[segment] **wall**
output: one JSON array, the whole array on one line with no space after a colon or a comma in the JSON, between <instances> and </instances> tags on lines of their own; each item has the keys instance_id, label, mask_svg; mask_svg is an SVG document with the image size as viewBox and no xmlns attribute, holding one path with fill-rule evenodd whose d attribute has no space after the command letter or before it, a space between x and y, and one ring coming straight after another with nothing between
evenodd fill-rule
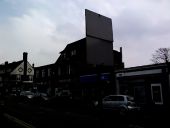
<instances>
[{"instance_id":1,"label":"wall","mask_svg":"<svg viewBox=\"0 0 170 128\"><path fill-rule=\"evenodd\" d=\"M87 64L102 65L109 66L113 66L113 47L112 43L111 43L107 41L91 37L86 37L87 39L86 45L87 53Z\"/></svg>"}]
</instances>

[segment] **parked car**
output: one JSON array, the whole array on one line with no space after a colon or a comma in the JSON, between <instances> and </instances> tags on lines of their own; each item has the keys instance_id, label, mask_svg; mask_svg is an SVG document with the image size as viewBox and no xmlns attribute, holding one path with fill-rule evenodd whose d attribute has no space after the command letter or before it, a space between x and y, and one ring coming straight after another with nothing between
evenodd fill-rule
<instances>
[{"instance_id":1,"label":"parked car","mask_svg":"<svg viewBox=\"0 0 170 128\"><path fill-rule=\"evenodd\" d=\"M30 99L31 99L35 97L35 94L33 92L29 91L21 91L20 96L24 96Z\"/></svg>"},{"instance_id":2,"label":"parked car","mask_svg":"<svg viewBox=\"0 0 170 128\"><path fill-rule=\"evenodd\" d=\"M130 96L126 95L107 95L109 96L105 96L102 100L102 106L104 110L113 111L113 112L117 112L121 115L130 114L128 113L137 112L140 110L140 107L137 106L134 101L134 98Z\"/></svg>"},{"instance_id":3,"label":"parked car","mask_svg":"<svg viewBox=\"0 0 170 128\"><path fill-rule=\"evenodd\" d=\"M49 98L47 94L48 93L42 93L41 91L40 96L41 97L45 100L49 100Z\"/></svg>"}]
</instances>

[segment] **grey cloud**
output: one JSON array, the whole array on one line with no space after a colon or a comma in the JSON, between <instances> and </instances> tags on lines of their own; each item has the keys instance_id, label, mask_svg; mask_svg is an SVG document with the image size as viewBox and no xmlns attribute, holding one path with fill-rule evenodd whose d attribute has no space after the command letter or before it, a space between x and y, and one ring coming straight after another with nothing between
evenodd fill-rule
<instances>
[{"instance_id":1,"label":"grey cloud","mask_svg":"<svg viewBox=\"0 0 170 128\"><path fill-rule=\"evenodd\" d=\"M156 48L168 46L170 39L170 29L169 4L168 0L163 0L159 1L151 0L152 1L144 0L138 2L135 0L112 0L114 1L106 0L107 1L99 0L88 0L84 1L80 0L49 0L14 0L15 2L9 6L6 3L6 7L10 7L9 11L12 10L15 12L6 14L4 20L6 23L5 27L0 21L0 39L1 45L0 50L0 54L4 56L4 59L0 58L0 62L7 60L16 60L15 56L22 54L23 51L29 51L31 55L30 59L37 65L41 65L54 62L59 55L58 53L69 43L70 43L84 37L85 33L84 9L86 8L106 16L112 18L113 24L114 40L114 48L123 47L123 52L125 64L127 66L132 66L144 64L149 64L150 58L152 53ZM12 18L12 19L18 19L11 22L7 21ZM0 8L1 11L6 11L5 7L4 9ZM13 46L13 49L9 48L9 46ZM34 12L30 12L31 9ZM9 0L6 1L10 3Z\"/></svg>"}]
</instances>

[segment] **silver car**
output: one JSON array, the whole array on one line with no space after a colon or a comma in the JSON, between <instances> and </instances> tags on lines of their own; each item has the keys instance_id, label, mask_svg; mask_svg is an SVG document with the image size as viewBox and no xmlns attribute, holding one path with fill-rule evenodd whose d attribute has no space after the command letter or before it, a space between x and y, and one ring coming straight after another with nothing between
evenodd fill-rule
<instances>
[{"instance_id":1,"label":"silver car","mask_svg":"<svg viewBox=\"0 0 170 128\"><path fill-rule=\"evenodd\" d=\"M136 106L135 101L134 103L134 98L130 96L126 95L110 95L105 97L104 97L102 101L103 109L106 110L112 111L119 112L120 115L124 115L130 112L136 112L140 110L140 107Z\"/></svg>"},{"instance_id":2,"label":"silver car","mask_svg":"<svg viewBox=\"0 0 170 128\"><path fill-rule=\"evenodd\" d=\"M33 92L29 91L21 91L20 96L24 96L28 98L29 99L31 99L35 97L35 94Z\"/></svg>"}]
</instances>

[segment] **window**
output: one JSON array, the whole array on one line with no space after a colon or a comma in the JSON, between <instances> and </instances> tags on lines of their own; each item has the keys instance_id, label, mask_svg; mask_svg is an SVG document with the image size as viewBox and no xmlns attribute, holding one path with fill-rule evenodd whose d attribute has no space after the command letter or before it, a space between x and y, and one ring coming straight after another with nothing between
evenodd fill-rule
<instances>
[{"instance_id":1,"label":"window","mask_svg":"<svg viewBox=\"0 0 170 128\"><path fill-rule=\"evenodd\" d=\"M124 101L124 97L122 96L109 96L103 99L106 101Z\"/></svg>"},{"instance_id":2,"label":"window","mask_svg":"<svg viewBox=\"0 0 170 128\"><path fill-rule=\"evenodd\" d=\"M39 71L37 69L36 74L36 78L39 78Z\"/></svg>"},{"instance_id":3,"label":"window","mask_svg":"<svg viewBox=\"0 0 170 128\"><path fill-rule=\"evenodd\" d=\"M42 77L45 77L45 70L42 70Z\"/></svg>"},{"instance_id":4,"label":"window","mask_svg":"<svg viewBox=\"0 0 170 128\"><path fill-rule=\"evenodd\" d=\"M71 72L71 67L72 66L68 65L68 73L70 76Z\"/></svg>"},{"instance_id":5,"label":"window","mask_svg":"<svg viewBox=\"0 0 170 128\"><path fill-rule=\"evenodd\" d=\"M112 96L110 97L112 101L124 101L124 97L122 96Z\"/></svg>"},{"instance_id":6,"label":"window","mask_svg":"<svg viewBox=\"0 0 170 128\"><path fill-rule=\"evenodd\" d=\"M51 74L51 69L49 67L48 71L48 75L50 78Z\"/></svg>"},{"instance_id":7,"label":"window","mask_svg":"<svg viewBox=\"0 0 170 128\"><path fill-rule=\"evenodd\" d=\"M162 90L160 82L159 84L151 84L151 88L152 100L155 104L163 104Z\"/></svg>"},{"instance_id":8,"label":"window","mask_svg":"<svg viewBox=\"0 0 170 128\"><path fill-rule=\"evenodd\" d=\"M76 54L76 50L72 50L71 52L71 56L77 55Z\"/></svg>"},{"instance_id":9,"label":"window","mask_svg":"<svg viewBox=\"0 0 170 128\"><path fill-rule=\"evenodd\" d=\"M29 81L33 81L33 76L29 76Z\"/></svg>"},{"instance_id":10,"label":"window","mask_svg":"<svg viewBox=\"0 0 170 128\"><path fill-rule=\"evenodd\" d=\"M58 67L58 76L62 75L61 74L61 69L62 68Z\"/></svg>"},{"instance_id":11,"label":"window","mask_svg":"<svg viewBox=\"0 0 170 128\"><path fill-rule=\"evenodd\" d=\"M62 57L63 55L63 58L66 58L66 53L63 53Z\"/></svg>"},{"instance_id":12,"label":"window","mask_svg":"<svg viewBox=\"0 0 170 128\"><path fill-rule=\"evenodd\" d=\"M16 78L17 81L20 81L21 79L21 75L17 75Z\"/></svg>"},{"instance_id":13,"label":"window","mask_svg":"<svg viewBox=\"0 0 170 128\"><path fill-rule=\"evenodd\" d=\"M134 97L127 96L127 100L133 102L134 102Z\"/></svg>"}]
</instances>

